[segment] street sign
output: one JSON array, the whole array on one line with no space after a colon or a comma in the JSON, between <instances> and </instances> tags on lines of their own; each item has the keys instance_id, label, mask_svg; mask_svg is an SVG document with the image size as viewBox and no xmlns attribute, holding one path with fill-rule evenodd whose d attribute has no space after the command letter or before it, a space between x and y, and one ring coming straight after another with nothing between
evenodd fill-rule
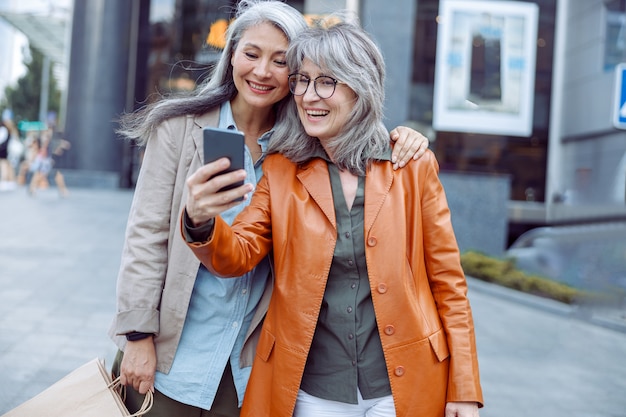
<instances>
[{"instance_id":1,"label":"street sign","mask_svg":"<svg viewBox=\"0 0 626 417\"><path fill-rule=\"evenodd\" d=\"M626 129L626 63L621 63L616 66L615 71L615 102L613 112L614 112L613 119L613 124L615 128L622 129Z\"/></svg>"},{"instance_id":2,"label":"street sign","mask_svg":"<svg viewBox=\"0 0 626 417\"><path fill-rule=\"evenodd\" d=\"M39 121L20 121L18 124L18 130L23 131L42 131L47 130L48 127L47 127L46 123Z\"/></svg>"}]
</instances>

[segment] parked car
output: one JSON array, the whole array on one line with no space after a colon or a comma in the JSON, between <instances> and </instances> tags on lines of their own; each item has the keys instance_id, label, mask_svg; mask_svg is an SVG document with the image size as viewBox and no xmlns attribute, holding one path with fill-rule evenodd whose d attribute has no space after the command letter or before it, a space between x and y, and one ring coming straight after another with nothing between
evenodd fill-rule
<instances>
[{"instance_id":1,"label":"parked car","mask_svg":"<svg viewBox=\"0 0 626 417\"><path fill-rule=\"evenodd\" d=\"M514 260L517 267L525 272L549 278L585 290L608 292L620 292L626 295L626 222L611 222L609 223L544 227L533 229L521 235L505 253L506 257Z\"/></svg>"}]
</instances>

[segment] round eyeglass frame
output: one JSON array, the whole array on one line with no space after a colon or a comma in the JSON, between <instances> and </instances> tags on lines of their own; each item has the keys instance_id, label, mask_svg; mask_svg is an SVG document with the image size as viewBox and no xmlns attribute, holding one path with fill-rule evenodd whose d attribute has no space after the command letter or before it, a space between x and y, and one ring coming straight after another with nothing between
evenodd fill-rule
<instances>
[{"instance_id":1,"label":"round eyeglass frame","mask_svg":"<svg viewBox=\"0 0 626 417\"><path fill-rule=\"evenodd\" d=\"M290 91L293 95L298 96L303 96L307 91L311 81L313 81L313 85L315 93L322 99L327 99L331 97L334 93L336 89L337 84L344 84L333 77L323 75L319 76L312 80L311 79L311 78L303 74L297 72L288 75L288 83ZM328 94L322 95L318 90L318 85L320 80L331 80L333 86L332 91ZM304 79L308 80L306 86L303 92L298 94L295 90L299 80L301 81ZM296 77L301 77L298 81Z\"/></svg>"}]
</instances>

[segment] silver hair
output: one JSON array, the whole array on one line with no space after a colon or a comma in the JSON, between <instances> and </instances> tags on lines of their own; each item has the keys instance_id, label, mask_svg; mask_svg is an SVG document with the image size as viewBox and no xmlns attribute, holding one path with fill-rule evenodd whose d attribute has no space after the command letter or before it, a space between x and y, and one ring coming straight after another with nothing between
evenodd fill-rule
<instances>
[{"instance_id":1,"label":"silver hair","mask_svg":"<svg viewBox=\"0 0 626 417\"><path fill-rule=\"evenodd\" d=\"M381 52L369 35L356 24L341 22L328 27L316 27L306 30L293 40L287 53L287 63L292 72L298 71L304 59L308 59L322 69L324 73L341 81L354 91L357 97L347 123L339 134L326 145L333 157L333 162L341 169L345 169L357 175L364 175L369 164L375 159L379 159L388 152L390 146L388 133L383 123L384 89L385 66ZM320 148L319 140L307 135L298 117L295 101L289 103L282 124L287 127L284 132L275 132L270 143L269 152L280 152L296 163L301 163L309 160L316 150Z\"/></svg>"},{"instance_id":2,"label":"silver hair","mask_svg":"<svg viewBox=\"0 0 626 417\"><path fill-rule=\"evenodd\" d=\"M140 145L144 145L153 129L169 118L186 115L200 115L235 97L237 93L233 78L233 70L231 59L239 42L246 30L262 23L270 23L282 31L289 42L308 27L303 15L292 7L281 1L275 0L242 0L238 5L234 21L228 27L225 47L211 74L205 81L190 92L164 98L133 113L124 114L120 119L120 128L116 131L127 138L136 140ZM292 96L288 95L276 105L276 111L280 114L286 102L290 101ZM277 116L277 120L282 117Z\"/></svg>"}]
</instances>

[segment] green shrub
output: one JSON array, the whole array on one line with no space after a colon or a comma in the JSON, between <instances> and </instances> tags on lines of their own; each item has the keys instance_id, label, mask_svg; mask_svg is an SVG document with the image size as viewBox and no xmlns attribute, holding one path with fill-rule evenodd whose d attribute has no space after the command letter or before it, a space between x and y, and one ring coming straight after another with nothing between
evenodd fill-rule
<instances>
[{"instance_id":1,"label":"green shrub","mask_svg":"<svg viewBox=\"0 0 626 417\"><path fill-rule=\"evenodd\" d=\"M505 287L570 304L590 297L585 293L568 285L535 275L529 275L515 268L515 262L510 259L497 259L475 251L468 251L461 254L461 263L466 275L488 282L503 286Z\"/></svg>"}]
</instances>

